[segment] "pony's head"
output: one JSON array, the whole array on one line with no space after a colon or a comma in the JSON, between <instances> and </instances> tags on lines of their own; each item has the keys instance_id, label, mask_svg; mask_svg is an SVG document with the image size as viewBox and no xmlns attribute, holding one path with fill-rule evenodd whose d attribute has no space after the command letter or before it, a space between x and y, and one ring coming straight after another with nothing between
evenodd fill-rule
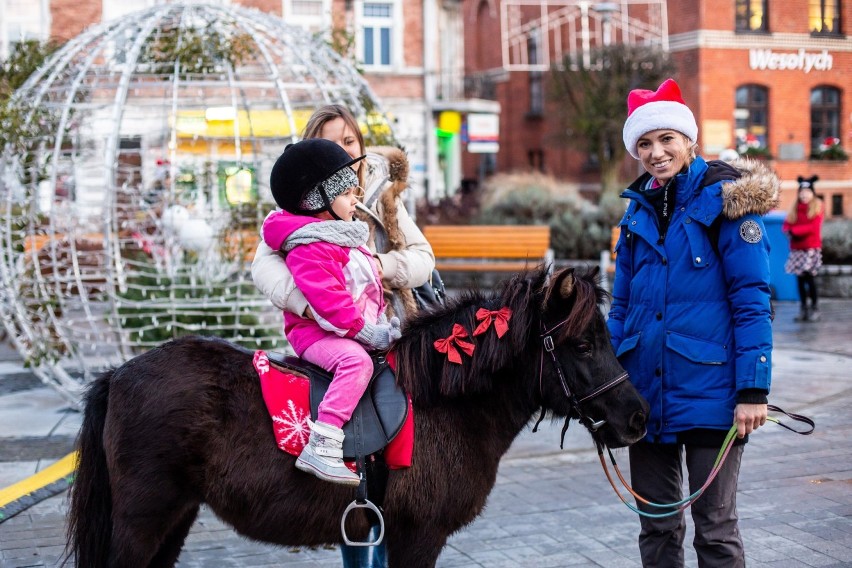
<instances>
[{"instance_id":1,"label":"pony's head","mask_svg":"<svg viewBox=\"0 0 852 568\"><path fill-rule=\"evenodd\" d=\"M548 271L542 268L512 277L493 296L469 290L442 309L416 317L409 322L396 346L399 379L416 405L429 406L448 398L483 396L499 391L511 397L512 404L526 411L541 407L557 416L581 418L587 426L599 424L597 437L613 448L635 442L644 434L648 405L628 381L618 379L626 377L613 352L601 308L607 293L600 287L597 269L578 272L569 267L549 277ZM600 394L585 398L600 388Z\"/></svg>"},{"instance_id":2,"label":"pony's head","mask_svg":"<svg viewBox=\"0 0 852 568\"><path fill-rule=\"evenodd\" d=\"M602 306L608 294L600 287L598 268L579 274L569 268L555 275L544 291L539 336L543 343L540 386L542 408L551 410L554 416L577 418L591 431L595 439L611 447L620 447L634 443L644 436L649 408L647 402L630 383L626 372L618 361L612 348L610 335L603 315Z\"/></svg>"}]
</instances>

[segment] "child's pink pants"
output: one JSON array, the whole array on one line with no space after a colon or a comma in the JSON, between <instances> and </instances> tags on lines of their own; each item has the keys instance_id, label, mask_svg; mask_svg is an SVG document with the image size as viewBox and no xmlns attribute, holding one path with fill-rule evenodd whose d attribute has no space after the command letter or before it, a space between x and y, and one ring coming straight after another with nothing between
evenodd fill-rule
<instances>
[{"instance_id":1,"label":"child's pink pants","mask_svg":"<svg viewBox=\"0 0 852 568\"><path fill-rule=\"evenodd\" d=\"M317 420L340 428L349 420L358 402L368 386L373 370L372 361L364 346L354 340L335 336L327 336L310 345L302 354L302 358L334 374L333 380L319 406Z\"/></svg>"}]
</instances>

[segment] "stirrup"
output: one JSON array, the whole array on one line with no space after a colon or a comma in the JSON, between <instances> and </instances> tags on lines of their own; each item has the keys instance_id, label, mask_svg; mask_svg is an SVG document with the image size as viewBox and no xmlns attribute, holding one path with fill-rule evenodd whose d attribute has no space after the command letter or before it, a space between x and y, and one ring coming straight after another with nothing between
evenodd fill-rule
<instances>
[{"instance_id":1,"label":"stirrup","mask_svg":"<svg viewBox=\"0 0 852 568\"><path fill-rule=\"evenodd\" d=\"M347 507L344 512L341 519L341 532L345 545L356 547L363 547L378 546L383 540L385 526L383 517L378 507L369 500L364 500L362 503L357 500L353 500ZM345 525L345 521L350 512L359 508L363 508L372 510L378 516L380 532L375 541L354 541L350 540L346 532Z\"/></svg>"}]
</instances>

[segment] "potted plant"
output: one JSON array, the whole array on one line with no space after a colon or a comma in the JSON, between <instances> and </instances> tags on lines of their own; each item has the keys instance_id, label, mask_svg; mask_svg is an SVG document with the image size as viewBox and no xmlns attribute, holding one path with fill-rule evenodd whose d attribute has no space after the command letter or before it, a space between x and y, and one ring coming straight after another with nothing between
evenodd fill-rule
<instances>
[{"instance_id":1,"label":"potted plant","mask_svg":"<svg viewBox=\"0 0 852 568\"><path fill-rule=\"evenodd\" d=\"M823 141L812 154L811 158L819 160L830 160L843 161L848 160L848 154L843 148L840 143L840 139L836 137L826 137Z\"/></svg>"}]
</instances>

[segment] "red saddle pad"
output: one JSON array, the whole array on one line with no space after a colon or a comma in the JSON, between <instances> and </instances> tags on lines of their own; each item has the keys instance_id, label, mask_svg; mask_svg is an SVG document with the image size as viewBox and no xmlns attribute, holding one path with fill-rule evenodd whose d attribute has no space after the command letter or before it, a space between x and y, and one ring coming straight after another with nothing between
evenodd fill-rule
<instances>
[{"instance_id":1,"label":"red saddle pad","mask_svg":"<svg viewBox=\"0 0 852 568\"><path fill-rule=\"evenodd\" d=\"M259 376L263 397L272 421L274 433L278 448L297 457L309 440L310 429L307 421L310 417L309 380L303 377L288 373L270 365L265 351L259 350L254 353L253 364ZM407 418L398 435L389 443L384 452L385 460L389 468L397 469L411 466L412 459L414 434L413 411L410 398ZM346 463L354 472L354 461Z\"/></svg>"}]
</instances>

